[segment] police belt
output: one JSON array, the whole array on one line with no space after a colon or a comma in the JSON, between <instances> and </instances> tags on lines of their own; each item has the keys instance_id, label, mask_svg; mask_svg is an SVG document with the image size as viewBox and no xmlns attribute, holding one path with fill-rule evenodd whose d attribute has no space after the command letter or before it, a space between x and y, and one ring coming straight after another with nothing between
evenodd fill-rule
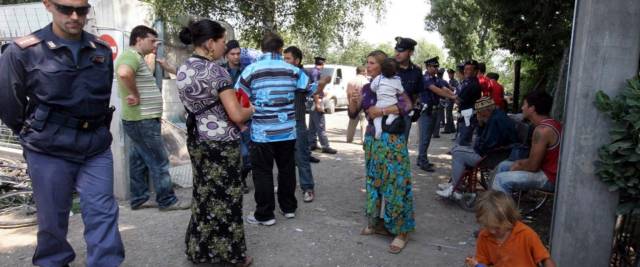
<instances>
[{"instance_id":1,"label":"police belt","mask_svg":"<svg viewBox=\"0 0 640 267\"><path fill-rule=\"evenodd\" d=\"M83 119L75 118L65 114L53 111L50 111L47 120L48 123L52 123L60 125L66 127L81 130L94 130L103 126L106 126L106 116L101 116L95 119Z\"/></svg>"}]
</instances>

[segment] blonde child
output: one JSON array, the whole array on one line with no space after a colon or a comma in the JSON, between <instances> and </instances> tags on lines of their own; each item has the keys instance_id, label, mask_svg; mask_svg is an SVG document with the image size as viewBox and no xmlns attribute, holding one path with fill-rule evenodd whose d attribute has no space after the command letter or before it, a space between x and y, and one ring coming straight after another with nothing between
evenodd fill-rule
<instances>
[{"instance_id":1,"label":"blonde child","mask_svg":"<svg viewBox=\"0 0 640 267\"><path fill-rule=\"evenodd\" d=\"M529 227L520 221L520 214L511 197L502 192L496 191L489 191L481 196L476 206L476 218L478 222L482 227L478 237L476 248L476 257L466 257L466 265L470 267L484 267L488 266L503 267L536 267L540 264L545 267L556 267L549 253L542 243L538 235Z\"/></svg>"}]
</instances>

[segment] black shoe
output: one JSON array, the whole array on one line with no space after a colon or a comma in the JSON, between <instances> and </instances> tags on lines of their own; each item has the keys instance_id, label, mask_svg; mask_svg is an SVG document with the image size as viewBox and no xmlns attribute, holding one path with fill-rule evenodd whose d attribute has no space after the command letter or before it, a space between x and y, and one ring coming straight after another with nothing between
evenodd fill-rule
<instances>
[{"instance_id":1,"label":"black shoe","mask_svg":"<svg viewBox=\"0 0 640 267\"><path fill-rule=\"evenodd\" d=\"M427 172L435 172L435 171L432 166L427 165L427 166L422 165L421 167L420 165L420 169Z\"/></svg>"},{"instance_id":2,"label":"black shoe","mask_svg":"<svg viewBox=\"0 0 640 267\"><path fill-rule=\"evenodd\" d=\"M317 150L320 148L316 145L311 145L309 148L310 151Z\"/></svg>"},{"instance_id":3,"label":"black shoe","mask_svg":"<svg viewBox=\"0 0 640 267\"><path fill-rule=\"evenodd\" d=\"M433 136L431 137L433 138L440 138L440 135L435 135Z\"/></svg>"},{"instance_id":4,"label":"black shoe","mask_svg":"<svg viewBox=\"0 0 640 267\"><path fill-rule=\"evenodd\" d=\"M315 157L310 155L309 158L309 162L314 163L319 163L320 161L321 160Z\"/></svg>"},{"instance_id":5,"label":"black shoe","mask_svg":"<svg viewBox=\"0 0 640 267\"><path fill-rule=\"evenodd\" d=\"M322 153L331 154L336 154L337 152L338 151L330 147L323 147L321 151Z\"/></svg>"}]
</instances>

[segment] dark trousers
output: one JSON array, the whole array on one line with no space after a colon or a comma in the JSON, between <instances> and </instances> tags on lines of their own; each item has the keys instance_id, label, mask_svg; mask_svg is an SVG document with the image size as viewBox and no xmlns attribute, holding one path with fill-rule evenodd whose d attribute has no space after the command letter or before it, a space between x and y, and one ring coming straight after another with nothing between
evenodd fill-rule
<instances>
[{"instance_id":1,"label":"dark trousers","mask_svg":"<svg viewBox=\"0 0 640 267\"><path fill-rule=\"evenodd\" d=\"M37 235L37 243L32 263L38 266L64 266L74 260L75 254L67 239L69 215L72 205L72 194L74 190L78 192L80 199L81 216L84 223L84 234L87 250L86 266L119 266L126 256L118 227L118 217L119 211L118 204L113 195L113 159L110 149L88 159L82 163L71 162L55 156L48 155L25 149L24 153L33 187L33 194L37 209L38 230Z\"/></svg>"},{"instance_id":2,"label":"dark trousers","mask_svg":"<svg viewBox=\"0 0 640 267\"><path fill-rule=\"evenodd\" d=\"M445 109L445 127L444 131L450 133L456 132L455 131L455 127L453 119L453 103L448 103L448 104Z\"/></svg>"},{"instance_id":3,"label":"dark trousers","mask_svg":"<svg viewBox=\"0 0 640 267\"><path fill-rule=\"evenodd\" d=\"M274 218L275 202L274 193L273 166L274 160L278 168L278 183L277 196L279 205L281 210L286 213L293 213L297 208L297 201L295 195L296 180L295 169L295 140L266 143L262 143L254 142L250 152L252 165L253 179L255 187L255 192L254 196L256 203L256 209L254 213L255 218L260 221L266 221Z\"/></svg>"}]
</instances>

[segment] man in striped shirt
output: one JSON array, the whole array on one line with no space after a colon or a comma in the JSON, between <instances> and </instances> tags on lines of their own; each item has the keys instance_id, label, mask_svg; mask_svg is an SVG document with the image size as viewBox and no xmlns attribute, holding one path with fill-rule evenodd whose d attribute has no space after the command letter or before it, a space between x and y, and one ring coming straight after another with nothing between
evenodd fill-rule
<instances>
[{"instance_id":1,"label":"man in striped shirt","mask_svg":"<svg viewBox=\"0 0 640 267\"><path fill-rule=\"evenodd\" d=\"M253 146L250 152L255 190L256 211L247 217L247 222L252 224L271 225L275 224L274 212L275 208L274 185L272 172L274 159L278 168L278 201L281 211L286 218L294 218L297 205L295 194L296 181L294 152L296 139L296 124L294 102L295 91L312 91L307 85L310 80L303 70L284 61L282 55L282 51L284 43L281 37L274 33L266 33L261 43L263 54L258 61L246 67L236 84L236 88L246 93L256 110L252 118L251 135Z\"/></svg>"},{"instance_id":2,"label":"man in striped shirt","mask_svg":"<svg viewBox=\"0 0 640 267\"><path fill-rule=\"evenodd\" d=\"M132 210L143 208L150 196L147 175L153 183L156 194L156 201L161 211L189 208L191 204L178 200L172 188L168 157L162 141L160 119L162 115L163 102L162 95L148 66L143 57L153 52L158 41L157 34L153 29L142 25L134 27L130 36L130 47L119 56L115 63L116 74L121 102L121 115L124 131L131 140L131 146L129 152L129 167L131 199L130 203Z\"/></svg>"}]
</instances>

